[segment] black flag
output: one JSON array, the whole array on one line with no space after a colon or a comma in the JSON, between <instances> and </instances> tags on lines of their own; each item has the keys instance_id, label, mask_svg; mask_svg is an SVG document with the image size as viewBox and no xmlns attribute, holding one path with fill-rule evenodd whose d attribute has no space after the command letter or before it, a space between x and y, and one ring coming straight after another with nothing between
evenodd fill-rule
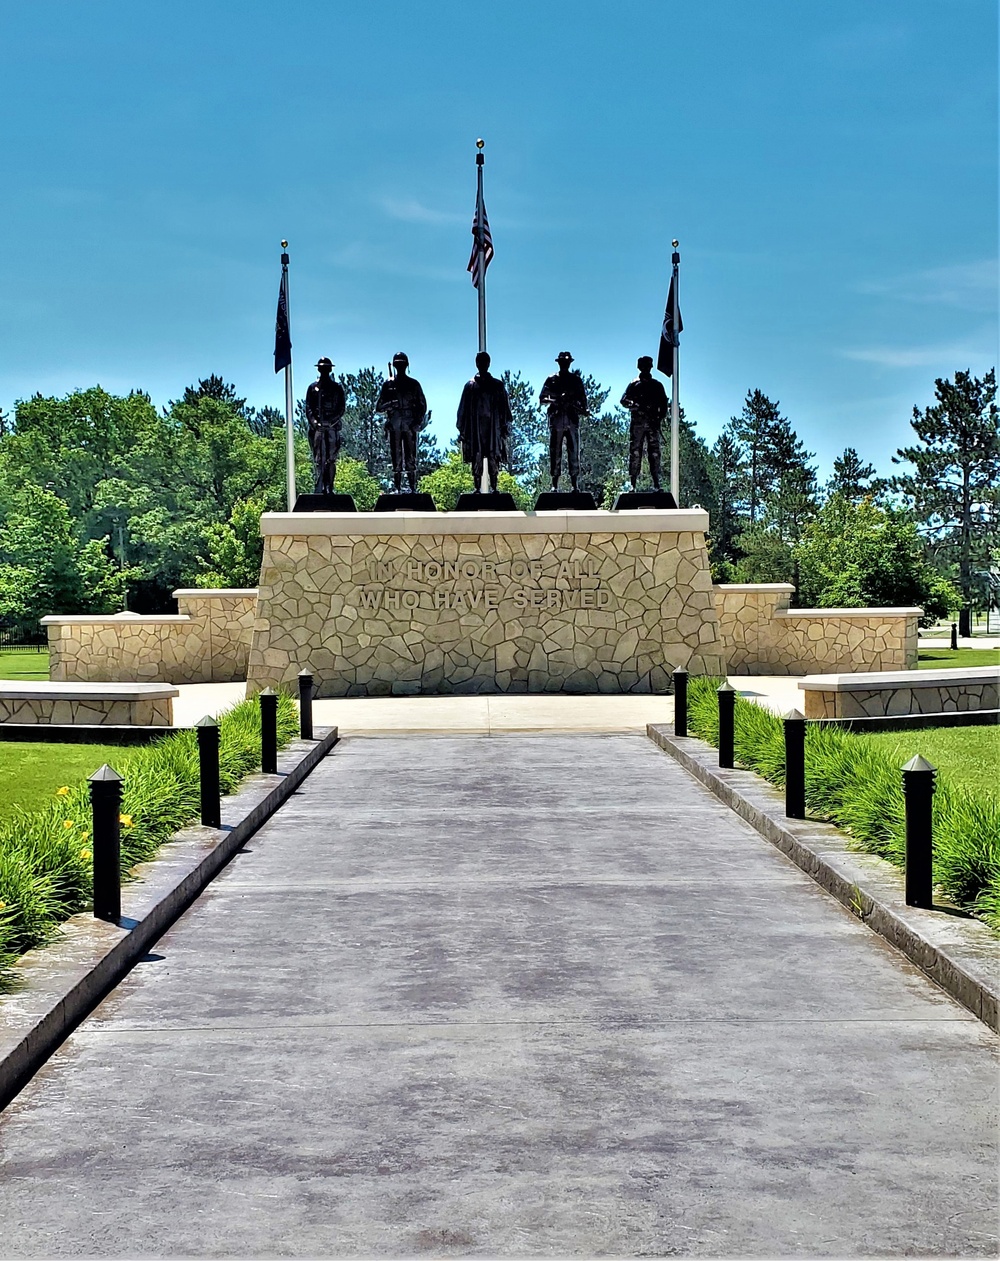
<instances>
[{"instance_id":1,"label":"black flag","mask_svg":"<svg viewBox=\"0 0 1000 1261\"><path fill-rule=\"evenodd\" d=\"M291 365L291 345L288 315L287 272L283 267L277 307L275 334L274 365L275 373Z\"/></svg>"},{"instance_id":2,"label":"black flag","mask_svg":"<svg viewBox=\"0 0 1000 1261\"><path fill-rule=\"evenodd\" d=\"M657 371L668 376L673 376L673 348L679 346L679 335L683 328L679 307L677 309L676 329L674 325L675 288L673 275L670 284L661 333L657 361Z\"/></svg>"}]
</instances>

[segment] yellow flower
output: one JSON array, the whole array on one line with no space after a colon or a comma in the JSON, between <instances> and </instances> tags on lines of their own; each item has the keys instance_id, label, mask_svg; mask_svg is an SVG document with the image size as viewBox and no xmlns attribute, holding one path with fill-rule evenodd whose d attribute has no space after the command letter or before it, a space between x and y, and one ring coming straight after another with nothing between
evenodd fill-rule
<instances>
[{"instance_id":1,"label":"yellow flower","mask_svg":"<svg viewBox=\"0 0 1000 1261\"><path fill-rule=\"evenodd\" d=\"M57 791L56 795L63 796L68 796L70 792L69 786L61 786Z\"/></svg>"},{"instance_id":2,"label":"yellow flower","mask_svg":"<svg viewBox=\"0 0 1000 1261\"><path fill-rule=\"evenodd\" d=\"M74 821L68 820L68 819L63 821L64 829L71 829L74 825Z\"/></svg>"},{"instance_id":3,"label":"yellow flower","mask_svg":"<svg viewBox=\"0 0 1000 1261\"><path fill-rule=\"evenodd\" d=\"M0 912L1 912L6 909L6 902L0 900Z\"/></svg>"},{"instance_id":4,"label":"yellow flower","mask_svg":"<svg viewBox=\"0 0 1000 1261\"><path fill-rule=\"evenodd\" d=\"M120 814L119 818L119 822L126 827L131 827L133 824L133 820L131 816L126 814Z\"/></svg>"},{"instance_id":5,"label":"yellow flower","mask_svg":"<svg viewBox=\"0 0 1000 1261\"><path fill-rule=\"evenodd\" d=\"M80 858L84 861L89 860L92 856L92 851L86 848L80 849Z\"/></svg>"},{"instance_id":6,"label":"yellow flower","mask_svg":"<svg viewBox=\"0 0 1000 1261\"><path fill-rule=\"evenodd\" d=\"M85 841L88 839L90 834L89 831L85 831L80 834L79 838L81 841Z\"/></svg>"}]
</instances>

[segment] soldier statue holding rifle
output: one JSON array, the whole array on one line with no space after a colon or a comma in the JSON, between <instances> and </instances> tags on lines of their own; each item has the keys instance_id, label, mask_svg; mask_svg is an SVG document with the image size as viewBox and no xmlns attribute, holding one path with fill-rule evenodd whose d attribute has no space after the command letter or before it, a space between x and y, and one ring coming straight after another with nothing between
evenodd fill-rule
<instances>
[{"instance_id":1,"label":"soldier statue holding rifle","mask_svg":"<svg viewBox=\"0 0 1000 1261\"><path fill-rule=\"evenodd\" d=\"M406 353L399 352L393 357L390 378L382 384L375 410L386 415L385 432L390 445L395 491L400 493L404 466L411 493L416 491L417 450L419 434L429 420L424 393L418 381L407 375L409 362Z\"/></svg>"},{"instance_id":2,"label":"soldier statue holding rifle","mask_svg":"<svg viewBox=\"0 0 1000 1261\"><path fill-rule=\"evenodd\" d=\"M540 394L540 404L548 406L548 417L550 432L550 471L553 491L557 491L561 471L563 443L566 447L568 468L573 491L578 492L579 470L579 432L580 418L588 412L586 393L579 372L571 372L569 365L574 361L569 351L563 351L556 358L560 370L546 378Z\"/></svg>"},{"instance_id":3,"label":"soldier statue holding rifle","mask_svg":"<svg viewBox=\"0 0 1000 1261\"><path fill-rule=\"evenodd\" d=\"M635 491L641 470L643 451L645 446L650 474L655 490L661 491L661 425L670 408L664 386L651 375L653 364L652 357L642 356L636 361L640 373L626 388L620 404L631 413L630 435L629 474L632 491Z\"/></svg>"},{"instance_id":4,"label":"soldier statue holding rifle","mask_svg":"<svg viewBox=\"0 0 1000 1261\"><path fill-rule=\"evenodd\" d=\"M333 495L337 463L342 437L342 421L346 406L345 390L332 376L333 362L327 357L323 357L316 363L320 377L308 387L305 400L305 408L308 425L308 434L314 470L316 494Z\"/></svg>"}]
</instances>

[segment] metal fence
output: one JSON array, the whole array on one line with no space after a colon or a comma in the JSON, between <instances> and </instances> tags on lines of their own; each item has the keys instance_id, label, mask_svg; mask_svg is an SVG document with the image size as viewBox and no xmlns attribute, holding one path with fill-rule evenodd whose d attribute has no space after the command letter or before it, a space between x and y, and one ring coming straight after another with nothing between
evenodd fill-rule
<instances>
[{"instance_id":1,"label":"metal fence","mask_svg":"<svg viewBox=\"0 0 1000 1261\"><path fill-rule=\"evenodd\" d=\"M47 647L47 634L45 628L39 623L14 623L0 622L0 650L33 650L42 653Z\"/></svg>"}]
</instances>

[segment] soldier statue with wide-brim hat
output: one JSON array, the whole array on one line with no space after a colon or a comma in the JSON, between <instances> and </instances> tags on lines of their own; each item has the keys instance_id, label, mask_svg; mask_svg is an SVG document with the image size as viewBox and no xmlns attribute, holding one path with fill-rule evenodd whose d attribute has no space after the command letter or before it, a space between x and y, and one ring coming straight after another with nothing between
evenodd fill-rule
<instances>
[{"instance_id":1,"label":"soldier statue with wide-brim hat","mask_svg":"<svg viewBox=\"0 0 1000 1261\"><path fill-rule=\"evenodd\" d=\"M316 494L333 495L337 461L342 440L342 422L346 407L346 397L343 387L332 376L333 362L327 357L321 357L316 364L319 374L318 379L309 386L306 392L305 407L315 480Z\"/></svg>"},{"instance_id":2,"label":"soldier statue with wide-brim hat","mask_svg":"<svg viewBox=\"0 0 1000 1261\"><path fill-rule=\"evenodd\" d=\"M560 370L546 378L540 393L540 404L548 406L548 420L550 432L550 472L553 491L557 491L561 472L562 450L565 443L568 468L573 491L579 490L580 450L579 429L581 417L588 413L588 403L582 379L578 371L569 371L574 357L567 351L563 351L556 358Z\"/></svg>"},{"instance_id":3,"label":"soldier statue with wide-brim hat","mask_svg":"<svg viewBox=\"0 0 1000 1261\"><path fill-rule=\"evenodd\" d=\"M425 396L419 382L406 374L409 364L408 355L399 351L392 359L392 377L383 383L375 407L376 412L385 414L385 431L390 446L395 492L401 491L404 467L411 492L416 492L417 468L417 454L419 435L427 420L427 408Z\"/></svg>"}]
</instances>

